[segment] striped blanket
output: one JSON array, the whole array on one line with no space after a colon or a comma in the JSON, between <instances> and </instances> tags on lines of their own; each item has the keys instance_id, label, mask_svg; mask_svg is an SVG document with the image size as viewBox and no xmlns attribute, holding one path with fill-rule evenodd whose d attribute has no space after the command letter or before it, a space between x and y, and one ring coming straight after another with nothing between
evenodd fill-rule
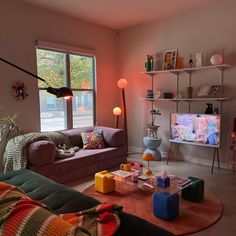
<instances>
[{"instance_id":1,"label":"striped blanket","mask_svg":"<svg viewBox=\"0 0 236 236\"><path fill-rule=\"evenodd\" d=\"M12 236L16 235L21 236L81 236L109 236L114 235L120 225L119 212L123 207L110 204L102 204L90 209L76 213L57 215L53 214L45 205L37 201L31 199L23 192L16 187L5 183L0 183L0 235Z\"/></svg>"},{"instance_id":2,"label":"striped blanket","mask_svg":"<svg viewBox=\"0 0 236 236\"><path fill-rule=\"evenodd\" d=\"M67 137L61 132L56 131L58 132L49 132L31 133L20 135L10 139L7 144L5 150L3 158L2 168L4 173L14 170L18 170L26 167L27 162L25 152L27 146L31 143L38 140L48 140L48 141L53 143L57 146L65 143L66 149L68 149L72 148L72 145Z\"/></svg>"}]
</instances>

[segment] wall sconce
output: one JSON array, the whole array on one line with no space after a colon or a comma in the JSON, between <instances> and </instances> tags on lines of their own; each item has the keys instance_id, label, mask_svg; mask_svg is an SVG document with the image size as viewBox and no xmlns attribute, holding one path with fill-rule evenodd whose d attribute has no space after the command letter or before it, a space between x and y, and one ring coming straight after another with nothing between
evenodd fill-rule
<instances>
[{"instance_id":1,"label":"wall sconce","mask_svg":"<svg viewBox=\"0 0 236 236\"><path fill-rule=\"evenodd\" d=\"M114 114L116 118L115 121L115 128L118 128L119 115L120 116L122 112L120 107L115 107L113 110L113 116Z\"/></svg>"}]
</instances>

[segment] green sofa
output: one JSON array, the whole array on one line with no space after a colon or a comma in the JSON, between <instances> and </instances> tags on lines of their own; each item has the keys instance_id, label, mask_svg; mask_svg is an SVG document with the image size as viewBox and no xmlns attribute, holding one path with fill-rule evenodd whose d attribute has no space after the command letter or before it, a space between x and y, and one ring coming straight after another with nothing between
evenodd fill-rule
<instances>
[{"instance_id":1,"label":"green sofa","mask_svg":"<svg viewBox=\"0 0 236 236\"><path fill-rule=\"evenodd\" d=\"M98 201L79 192L71 189L55 182L47 178L29 170L19 170L17 171L13 171L6 174L0 175L0 181L14 185L18 187L30 196L32 199L37 200L45 204L53 211L58 214L75 212L89 208L99 204ZM117 230L116 236L124 236L128 235L143 236L143 235L150 236L173 236L173 234L168 232L167 231L144 220L133 215L121 211L121 224L118 231Z\"/></svg>"}]
</instances>

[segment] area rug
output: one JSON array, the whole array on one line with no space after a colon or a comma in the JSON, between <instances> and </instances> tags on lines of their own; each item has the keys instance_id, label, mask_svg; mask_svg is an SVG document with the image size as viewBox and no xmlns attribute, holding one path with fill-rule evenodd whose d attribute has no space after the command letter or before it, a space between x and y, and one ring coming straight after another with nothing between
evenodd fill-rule
<instances>
[{"instance_id":1,"label":"area rug","mask_svg":"<svg viewBox=\"0 0 236 236\"><path fill-rule=\"evenodd\" d=\"M154 216L152 212L152 193L144 190L142 190L126 184L117 182L116 185L116 191L106 194L99 193L94 190L94 184L85 189L83 193L96 199L101 202L118 203L123 206L124 211L133 214L142 218L177 235L186 235L192 233L197 232L206 228L210 226L220 219L223 211L223 206L220 200L212 193L205 189L205 195L204 200L199 203L194 203L189 201L185 201L180 196L180 216L174 220L170 221L166 221L161 219Z\"/></svg>"}]
</instances>

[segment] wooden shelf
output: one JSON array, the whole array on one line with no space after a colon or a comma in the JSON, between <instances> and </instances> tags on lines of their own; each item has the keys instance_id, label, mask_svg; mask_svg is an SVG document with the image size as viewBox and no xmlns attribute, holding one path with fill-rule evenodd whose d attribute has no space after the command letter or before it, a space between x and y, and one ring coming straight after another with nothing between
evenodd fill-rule
<instances>
[{"instance_id":1,"label":"wooden shelf","mask_svg":"<svg viewBox=\"0 0 236 236\"><path fill-rule=\"evenodd\" d=\"M232 99L228 97L219 97L217 98L181 98L177 99L173 98L174 99L156 98L140 98L141 100L150 101L167 101L180 102L184 102L201 101L217 101L221 102L226 101Z\"/></svg>"},{"instance_id":2,"label":"wooden shelf","mask_svg":"<svg viewBox=\"0 0 236 236\"><path fill-rule=\"evenodd\" d=\"M222 64L220 65L214 65L198 67L188 68L179 69L167 70L152 71L146 72L139 72L142 74L146 74L152 76L158 74L172 73L173 74L187 73L189 74L197 71L213 69L217 69L222 71L231 67L232 67L232 65L226 64Z\"/></svg>"}]
</instances>

